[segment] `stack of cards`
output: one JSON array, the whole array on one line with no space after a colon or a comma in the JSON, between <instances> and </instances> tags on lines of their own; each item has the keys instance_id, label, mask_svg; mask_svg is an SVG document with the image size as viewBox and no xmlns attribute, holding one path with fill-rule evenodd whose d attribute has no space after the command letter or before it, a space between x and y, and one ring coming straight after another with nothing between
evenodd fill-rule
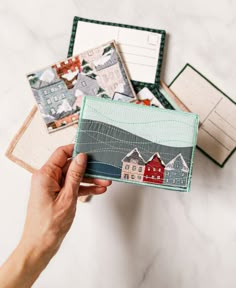
<instances>
[{"instance_id":1,"label":"stack of cards","mask_svg":"<svg viewBox=\"0 0 236 288\"><path fill-rule=\"evenodd\" d=\"M28 74L27 78L37 105L32 111L11 143L7 152L9 158L32 172L39 168L44 163L55 148L61 145L75 143L74 156L81 152L87 153L89 161L86 173L87 177L96 177L180 191L190 191L190 186L195 146L197 146L222 167L235 149L235 103L188 64L168 87L160 81L160 77L165 41L165 31L128 25L104 22L75 17L69 47L68 58ZM200 131L197 143L198 119L200 115ZM36 149L29 149L29 142L31 147L40 147Z\"/></svg>"}]
</instances>

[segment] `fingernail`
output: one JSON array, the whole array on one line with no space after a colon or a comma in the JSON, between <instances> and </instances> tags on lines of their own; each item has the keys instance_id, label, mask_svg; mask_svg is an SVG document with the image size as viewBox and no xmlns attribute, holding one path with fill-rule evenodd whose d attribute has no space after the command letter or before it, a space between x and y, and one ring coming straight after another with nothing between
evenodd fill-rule
<instances>
[{"instance_id":1,"label":"fingernail","mask_svg":"<svg viewBox=\"0 0 236 288\"><path fill-rule=\"evenodd\" d=\"M84 165L85 164L87 159L87 155L83 153L81 153L77 155L75 159L78 165Z\"/></svg>"}]
</instances>

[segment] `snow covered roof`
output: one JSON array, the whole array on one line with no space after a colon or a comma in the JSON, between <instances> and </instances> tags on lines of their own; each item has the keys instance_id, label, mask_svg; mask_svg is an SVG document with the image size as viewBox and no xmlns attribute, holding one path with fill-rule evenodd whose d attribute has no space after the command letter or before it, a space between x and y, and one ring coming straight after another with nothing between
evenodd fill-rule
<instances>
[{"instance_id":1,"label":"snow covered roof","mask_svg":"<svg viewBox=\"0 0 236 288\"><path fill-rule=\"evenodd\" d=\"M53 81L49 83L50 82L46 82L44 81L38 80L35 84L31 85L31 87L38 90L39 89L43 88L56 84L60 82L61 83L63 82L64 84L64 81L60 79L54 79Z\"/></svg>"},{"instance_id":2,"label":"snow covered roof","mask_svg":"<svg viewBox=\"0 0 236 288\"><path fill-rule=\"evenodd\" d=\"M180 153L174 158L166 165L165 170L172 170L176 169L174 167L175 162L178 160L180 160L182 164L182 166L181 171L185 172L189 172L189 169L181 153Z\"/></svg>"},{"instance_id":3,"label":"snow covered roof","mask_svg":"<svg viewBox=\"0 0 236 288\"><path fill-rule=\"evenodd\" d=\"M146 163L147 163L153 160L156 155L157 157L160 161L163 166L165 166L165 164L161 159L160 154L157 152L155 153L148 159Z\"/></svg>"},{"instance_id":4,"label":"snow covered roof","mask_svg":"<svg viewBox=\"0 0 236 288\"><path fill-rule=\"evenodd\" d=\"M94 65L95 65L97 71L99 71L115 64L116 62L117 64L117 55L115 51L113 51L109 54L105 54L98 59L94 61Z\"/></svg>"},{"instance_id":5,"label":"snow covered roof","mask_svg":"<svg viewBox=\"0 0 236 288\"><path fill-rule=\"evenodd\" d=\"M125 156L121 161L124 162L130 162L132 158L133 159L138 160L138 163L137 164L141 165L145 165L145 162L137 148L135 148Z\"/></svg>"}]
</instances>

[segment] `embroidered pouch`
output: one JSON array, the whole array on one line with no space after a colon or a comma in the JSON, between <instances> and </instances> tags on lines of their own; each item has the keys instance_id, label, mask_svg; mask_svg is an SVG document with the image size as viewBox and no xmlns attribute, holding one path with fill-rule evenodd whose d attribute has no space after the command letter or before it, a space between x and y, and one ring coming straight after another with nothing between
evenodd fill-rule
<instances>
[{"instance_id":1,"label":"embroidered pouch","mask_svg":"<svg viewBox=\"0 0 236 288\"><path fill-rule=\"evenodd\" d=\"M74 157L81 152L87 153L88 157L86 176L93 177L97 177L111 180L163 188L180 191L189 191L191 180L194 152L196 144L198 125L198 117L196 114L151 107L116 101L111 101L93 97L85 97L83 101L79 124L75 141Z\"/></svg>"}]
</instances>

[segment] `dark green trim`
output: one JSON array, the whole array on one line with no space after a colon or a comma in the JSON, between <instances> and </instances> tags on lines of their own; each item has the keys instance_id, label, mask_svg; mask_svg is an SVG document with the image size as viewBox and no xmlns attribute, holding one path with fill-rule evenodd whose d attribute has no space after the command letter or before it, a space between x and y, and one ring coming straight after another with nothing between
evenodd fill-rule
<instances>
[{"instance_id":1,"label":"dark green trim","mask_svg":"<svg viewBox=\"0 0 236 288\"><path fill-rule=\"evenodd\" d=\"M209 83L217 90L227 98L233 103L236 104L236 102L231 98L227 95L219 88L212 82L200 72L190 64L188 62L181 70L177 75L171 82L168 86L171 90L171 86L177 79L187 67L189 67L191 68L207 81ZM197 148L210 159L216 164L222 168L223 168L226 163L236 150L236 147L234 148L222 164L218 162L208 154L201 148L198 145Z\"/></svg>"},{"instance_id":2,"label":"dark green trim","mask_svg":"<svg viewBox=\"0 0 236 288\"><path fill-rule=\"evenodd\" d=\"M161 41L158 61L155 78L155 82L154 84L150 83L146 83L137 81L131 81L133 85L136 92L140 91L142 88L147 87L163 105L166 108L173 109L173 108L170 104L165 98L159 91L160 81L160 76L163 59L164 50L166 33L165 30L162 30L142 27L124 24L108 22L89 19L79 17L75 16L73 22L71 35L68 53L68 57L71 57L73 55L74 43L76 35L77 27L78 22L80 21L98 24L105 25L116 26L125 28L129 28L139 30L148 31L161 34Z\"/></svg>"},{"instance_id":3,"label":"dark green trim","mask_svg":"<svg viewBox=\"0 0 236 288\"><path fill-rule=\"evenodd\" d=\"M175 77L171 82L168 86L167 84L168 88L170 88L170 87L175 81L182 73L187 67L189 64L187 63Z\"/></svg>"}]
</instances>

